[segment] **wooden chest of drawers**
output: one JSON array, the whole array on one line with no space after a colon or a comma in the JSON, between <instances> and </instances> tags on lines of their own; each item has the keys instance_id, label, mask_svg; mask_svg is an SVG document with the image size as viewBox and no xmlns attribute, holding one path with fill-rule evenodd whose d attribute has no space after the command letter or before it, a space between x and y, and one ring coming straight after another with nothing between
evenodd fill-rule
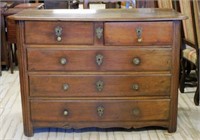
<instances>
[{"instance_id":1,"label":"wooden chest of drawers","mask_svg":"<svg viewBox=\"0 0 200 140\"><path fill-rule=\"evenodd\" d=\"M175 132L177 120L177 104L179 65L180 29L180 23L185 17L171 10L145 9L139 10L104 10L55 10L25 11L10 18L17 20L18 40L20 68L20 76L25 136L33 136L33 128L46 127L76 128L91 127L97 127L104 128L113 127L136 128L148 126L159 126L167 128L169 132Z\"/></svg>"}]
</instances>

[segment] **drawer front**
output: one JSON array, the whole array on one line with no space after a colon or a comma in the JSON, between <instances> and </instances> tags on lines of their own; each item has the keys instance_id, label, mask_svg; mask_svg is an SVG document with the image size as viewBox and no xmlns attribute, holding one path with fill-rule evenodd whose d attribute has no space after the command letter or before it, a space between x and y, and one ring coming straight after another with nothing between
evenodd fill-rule
<instances>
[{"instance_id":1,"label":"drawer front","mask_svg":"<svg viewBox=\"0 0 200 140\"><path fill-rule=\"evenodd\" d=\"M93 23L91 22L38 22L29 21L25 22L25 42L29 44L75 44L88 45L93 44Z\"/></svg>"},{"instance_id":2,"label":"drawer front","mask_svg":"<svg viewBox=\"0 0 200 140\"><path fill-rule=\"evenodd\" d=\"M105 45L147 45L166 44L172 44L173 32L173 23L171 22L106 22L104 26L104 33Z\"/></svg>"},{"instance_id":3,"label":"drawer front","mask_svg":"<svg viewBox=\"0 0 200 140\"><path fill-rule=\"evenodd\" d=\"M105 97L114 96L114 97L118 96L122 97L133 96L151 96L155 95L156 96L169 95L170 91L170 83L171 79L170 76L154 75L156 76L145 76L117 75L113 76L113 75L72 75L58 76L54 75L50 76L39 76L41 75L35 76L34 75L29 77L30 87L30 96L48 97L52 96L53 97L63 97L61 96L72 97Z\"/></svg>"},{"instance_id":4,"label":"drawer front","mask_svg":"<svg viewBox=\"0 0 200 140\"><path fill-rule=\"evenodd\" d=\"M137 49L123 50L66 50L44 49L28 49L27 56L28 54L28 70L34 71L35 70L41 70L50 71L54 70L61 71L134 71L166 71L170 70L171 66L171 49L141 49Z\"/></svg>"},{"instance_id":5,"label":"drawer front","mask_svg":"<svg viewBox=\"0 0 200 140\"><path fill-rule=\"evenodd\" d=\"M87 121L139 121L162 120L167 120L169 117L169 107L170 99L163 99L158 100L139 100L135 101L131 100L83 100L85 101L77 100L68 100L64 101L59 100L51 101L31 101L31 117L32 121L57 121L55 122L64 121L77 121L82 122Z\"/></svg>"}]
</instances>

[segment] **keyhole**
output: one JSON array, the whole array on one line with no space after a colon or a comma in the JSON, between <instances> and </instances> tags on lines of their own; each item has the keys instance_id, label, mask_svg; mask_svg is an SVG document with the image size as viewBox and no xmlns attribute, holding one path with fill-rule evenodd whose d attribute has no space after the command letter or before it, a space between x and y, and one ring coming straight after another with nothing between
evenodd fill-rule
<instances>
[{"instance_id":1,"label":"keyhole","mask_svg":"<svg viewBox=\"0 0 200 140\"><path fill-rule=\"evenodd\" d=\"M60 34L62 32L59 30L57 30L57 33Z\"/></svg>"},{"instance_id":2,"label":"keyhole","mask_svg":"<svg viewBox=\"0 0 200 140\"><path fill-rule=\"evenodd\" d=\"M62 27L58 26L55 28L55 30L56 36L59 37L62 35Z\"/></svg>"},{"instance_id":3,"label":"keyhole","mask_svg":"<svg viewBox=\"0 0 200 140\"><path fill-rule=\"evenodd\" d=\"M104 107L103 106L99 106L98 108L97 106L97 112L100 118L101 117L102 117L104 113Z\"/></svg>"},{"instance_id":4,"label":"keyhole","mask_svg":"<svg viewBox=\"0 0 200 140\"><path fill-rule=\"evenodd\" d=\"M96 62L98 65L99 67L103 62L103 55L99 54L97 55L96 56Z\"/></svg>"},{"instance_id":5,"label":"keyhole","mask_svg":"<svg viewBox=\"0 0 200 140\"><path fill-rule=\"evenodd\" d=\"M140 37L142 33L142 28L140 27L139 26L136 30L137 36Z\"/></svg>"},{"instance_id":6,"label":"keyhole","mask_svg":"<svg viewBox=\"0 0 200 140\"><path fill-rule=\"evenodd\" d=\"M104 83L102 82L104 81L97 81L96 84L96 88L99 92L103 90Z\"/></svg>"}]
</instances>

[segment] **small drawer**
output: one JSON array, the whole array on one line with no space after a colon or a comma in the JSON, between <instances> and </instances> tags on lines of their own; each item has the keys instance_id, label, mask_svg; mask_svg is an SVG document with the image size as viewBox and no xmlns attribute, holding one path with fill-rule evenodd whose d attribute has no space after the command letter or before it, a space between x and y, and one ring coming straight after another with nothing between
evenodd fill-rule
<instances>
[{"instance_id":1,"label":"small drawer","mask_svg":"<svg viewBox=\"0 0 200 140\"><path fill-rule=\"evenodd\" d=\"M113 97L124 97L145 96L169 96L170 90L171 77L164 75L156 75L152 76L144 75L140 75L135 76L131 75L113 75L114 73L110 75L51 75L47 76L43 75L33 75L29 77L30 89L30 96L43 97Z\"/></svg>"},{"instance_id":2,"label":"small drawer","mask_svg":"<svg viewBox=\"0 0 200 140\"><path fill-rule=\"evenodd\" d=\"M105 45L130 45L128 46L137 45L155 45L172 44L173 32L173 23L171 22L106 22L104 25L104 35Z\"/></svg>"},{"instance_id":3,"label":"small drawer","mask_svg":"<svg viewBox=\"0 0 200 140\"><path fill-rule=\"evenodd\" d=\"M81 122L110 121L151 121L166 120L169 118L169 114L170 100L168 99L161 99L157 100L56 100L52 101L44 100L43 101L35 100L31 101L30 105L31 113L30 112L32 121L42 121L49 122L47 121L55 122L76 121Z\"/></svg>"},{"instance_id":4,"label":"small drawer","mask_svg":"<svg viewBox=\"0 0 200 140\"><path fill-rule=\"evenodd\" d=\"M28 61L28 70L33 71L41 71L39 70L48 71L104 71L169 71L171 68L171 48L155 49L149 49L137 48L118 50L71 50L61 49L63 50L55 49L38 49L30 48L27 53Z\"/></svg>"},{"instance_id":5,"label":"small drawer","mask_svg":"<svg viewBox=\"0 0 200 140\"><path fill-rule=\"evenodd\" d=\"M72 44L79 45L92 45L93 43L93 23L91 22L40 22L28 21L26 22L25 23L25 43L30 44L65 44L74 45Z\"/></svg>"}]
</instances>

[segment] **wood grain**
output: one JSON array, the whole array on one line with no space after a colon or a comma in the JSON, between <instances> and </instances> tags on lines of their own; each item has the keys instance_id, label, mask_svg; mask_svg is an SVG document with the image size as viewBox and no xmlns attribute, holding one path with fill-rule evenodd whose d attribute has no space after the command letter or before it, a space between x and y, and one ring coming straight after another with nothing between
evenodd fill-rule
<instances>
[{"instance_id":1,"label":"wood grain","mask_svg":"<svg viewBox=\"0 0 200 140\"><path fill-rule=\"evenodd\" d=\"M53 75L45 76L35 75L29 77L30 87L30 96L41 97L97 97L108 97L113 96L118 97L151 96L157 96L168 95L170 91L170 76L163 75L159 75L149 76L148 74L144 75L139 75L135 76L129 75L121 75L115 76L113 72L113 75L57 75ZM97 90L96 84L99 80L103 82L103 87L101 91ZM137 84L139 87L139 89L133 89L133 84ZM64 84L68 84L68 89L66 90L63 89Z\"/></svg>"},{"instance_id":2,"label":"wood grain","mask_svg":"<svg viewBox=\"0 0 200 140\"><path fill-rule=\"evenodd\" d=\"M87 50L82 49L80 50L71 50L60 48L53 49L53 48L38 49L36 48L31 48L27 50L28 66L29 71L43 71L41 70L50 71L93 71L134 71L165 71L170 70L171 66L171 48L160 49L148 48L150 49L142 48L136 48L122 49L118 50L117 49L106 50L106 48L97 50L91 50L93 49ZM99 54L103 56L102 64L98 65L96 62L96 56ZM139 58L141 62L139 65L133 65L133 58ZM60 59L65 58L68 62L64 65L60 64ZM156 60L159 58L159 61Z\"/></svg>"},{"instance_id":3,"label":"wood grain","mask_svg":"<svg viewBox=\"0 0 200 140\"><path fill-rule=\"evenodd\" d=\"M63 44L88 45L94 44L93 43L93 27L94 29L93 24L92 22L70 22L66 23L62 22L44 22L40 21L42 22L26 22L25 27L25 42L28 44L58 44L56 45ZM62 28L61 35L62 40L61 41L57 41L57 37L55 32L55 28L58 27Z\"/></svg>"},{"instance_id":4,"label":"wood grain","mask_svg":"<svg viewBox=\"0 0 200 140\"><path fill-rule=\"evenodd\" d=\"M10 18L16 20L37 20L50 21L48 20L55 21L156 21L175 20L179 20L186 19L186 16L174 11L173 13L171 9L167 9L141 8L137 8L133 9L106 9L106 13L104 9L84 9L64 10L58 10L60 9L54 10L24 10L24 11L9 17Z\"/></svg>"},{"instance_id":5,"label":"wood grain","mask_svg":"<svg viewBox=\"0 0 200 140\"><path fill-rule=\"evenodd\" d=\"M171 44L172 42L172 22L126 22L109 22L105 23L104 31L105 39L105 45L124 45L128 46L133 45L156 45L163 44L161 45L167 44ZM141 30L141 37L142 41L140 42L138 42L138 35L136 31L139 27ZM116 34L119 32L120 32L120 34Z\"/></svg>"},{"instance_id":6,"label":"wood grain","mask_svg":"<svg viewBox=\"0 0 200 140\"><path fill-rule=\"evenodd\" d=\"M103 140L133 140L131 139L138 140L153 140L151 139L158 140L179 139L194 140L198 140L200 136L200 125L199 118L200 108L194 105L193 100L195 88L186 88L186 93L184 94L179 93L178 108L178 118L177 129L176 133L169 133L165 130L161 130L160 128L150 127L143 129L125 129L113 128L105 129L95 128L73 129L40 128L35 129L35 133L34 137L30 138L24 136L23 131L22 115L21 98L19 80L19 71L15 69L15 73L11 75L9 71L2 71L2 75L0 78L0 119L1 117L0 124L1 122L0 138L4 140L21 140L19 139L28 140L36 140L34 139L43 140L61 139L72 140L82 139L85 140L94 140L98 139ZM122 123L125 125L131 125L131 122ZM34 126L39 126L40 122L38 125L34 123ZM60 126L63 126L63 123L60 123ZM46 124L43 122L43 127ZM167 125L165 122L163 125ZM114 123L118 126L119 124ZM137 122L134 122L135 125ZM99 123L100 126L102 123Z\"/></svg>"},{"instance_id":7,"label":"wood grain","mask_svg":"<svg viewBox=\"0 0 200 140\"><path fill-rule=\"evenodd\" d=\"M94 122L102 122L106 121L110 122L125 121L136 121L167 120L169 117L169 99L162 99L158 100L104 100L55 100L51 101L45 100L35 100L31 101L31 119L34 121L43 121L62 122L67 121L70 126L70 122L91 122L91 127L97 127ZM98 107L103 107L104 109L102 116L99 116L97 110ZM63 115L63 111L67 110L69 114L67 116ZM138 112L134 113L135 109ZM50 107L52 109L46 109Z\"/></svg>"},{"instance_id":8,"label":"wood grain","mask_svg":"<svg viewBox=\"0 0 200 140\"><path fill-rule=\"evenodd\" d=\"M131 10L111 11L103 10L88 14L87 12L94 12L91 10L83 10L84 15L72 19L69 15L63 19L59 16L54 18L56 11L48 11L50 15L48 21L38 18L32 17L32 22L28 19L22 20L23 16L21 15L17 22L19 34L17 39L20 49L20 77L22 92L22 99L25 135L28 136L33 136L33 129L37 127L51 127L72 128L95 127L106 128L113 127L136 128L148 126L158 126L167 128L169 132L175 132L177 125L177 104L179 60L180 34L180 19L185 18L174 11L169 12L168 10L148 9L146 13L155 15L147 23L144 14L137 10L134 17L127 15ZM139 25L142 30L140 38L145 41L139 45L129 38ZM52 33L55 32L55 26L62 29L63 43L59 44L52 40ZM62 96L62 88L75 96ZM97 41L97 27L104 28L99 30L102 34ZM71 16L75 16L73 9L66 12L72 12ZM102 91L102 95L92 95ZM36 26L35 30L30 29L33 25ZM107 20L109 16L112 20L111 22ZM37 35L39 29L42 33ZM128 18L126 22L120 22ZM36 16L38 13L31 13ZM122 30L122 23L125 30ZM160 14L159 19L156 14ZM86 23L84 19L89 19ZM138 14L142 17L137 18ZM39 12L41 15L44 11ZM79 40L74 36L78 36ZM129 75L124 74L129 72Z\"/></svg>"}]
</instances>

